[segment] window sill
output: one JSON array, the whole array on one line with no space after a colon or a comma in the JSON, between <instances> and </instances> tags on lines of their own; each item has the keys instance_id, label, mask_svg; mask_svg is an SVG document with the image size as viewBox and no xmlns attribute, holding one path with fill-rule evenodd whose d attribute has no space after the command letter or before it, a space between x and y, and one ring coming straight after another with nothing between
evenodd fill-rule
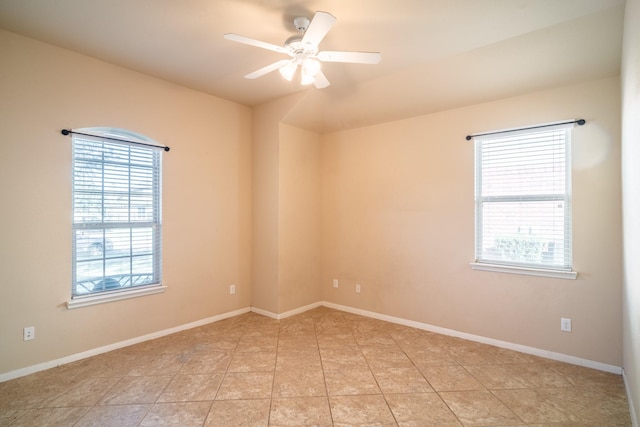
<instances>
[{"instance_id":1,"label":"window sill","mask_svg":"<svg viewBox=\"0 0 640 427\"><path fill-rule=\"evenodd\" d=\"M120 300L133 298L165 292L167 286L159 285L161 286L154 286L110 293L88 296L70 300L66 302L67 309L74 309L99 304L111 302Z\"/></svg>"},{"instance_id":2,"label":"window sill","mask_svg":"<svg viewBox=\"0 0 640 427\"><path fill-rule=\"evenodd\" d=\"M574 280L577 278L577 272L573 271L550 270L511 266L474 262L470 264L472 269L477 270L496 272L515 274L527 275Z\"/></svg>"}]
</instances>

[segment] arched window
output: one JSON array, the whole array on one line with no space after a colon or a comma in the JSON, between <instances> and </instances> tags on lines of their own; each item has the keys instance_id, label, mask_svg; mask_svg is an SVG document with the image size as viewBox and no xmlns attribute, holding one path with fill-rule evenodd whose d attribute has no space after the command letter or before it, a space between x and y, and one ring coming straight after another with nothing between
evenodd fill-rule
<instances>
[{"instance_id":1,"label":"arched window","mask_svg":"<svg viewBox=\"0 0 640 427\"><path fill-rule=\"evenodd\" d=\"M127 130L110 128L85 128L72 131L73 172L72 185L73 204L72 269L72 300L68 303L69 307L88 305L103 301L125 298L143 293L154 293L161 290L161 160L163 148L149 138Z\"/></svg>"}]
</instances>

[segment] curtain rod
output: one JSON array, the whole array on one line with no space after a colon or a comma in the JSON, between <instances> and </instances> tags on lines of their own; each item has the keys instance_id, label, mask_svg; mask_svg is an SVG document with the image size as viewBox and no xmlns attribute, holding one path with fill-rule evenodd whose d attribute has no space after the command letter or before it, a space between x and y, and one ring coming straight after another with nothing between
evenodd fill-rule
<instances>
[{"instance_id":1,"label":"curtain rod","mask_svg":"<svg viewBox=\"0 0 640 427\"><path fill-rule=\"evenodd\" d=\"M65 135L74 134L98 138L121 142L125 142L130 144L139 145L163 149L165 151L170 151L170 147L166 146L161 146L135 141L111 137L108 137L79 132L67 129L62 129L60 134Z\"/></svg>"},{"instance_id":2,"label":"curtain rod","mask_svg":"<svg viewBox=\"0 0 640 427\"><path fill-rule=\"evenodd\" d=\"M570 121L553 123L535 126L518 128L510 129L502 131L489 132L485 133L467 135L466 138L468 141L475 137L491 135L511 132L525 130L535 129L556 126L566 124L571 124L575 123L581 126L587 122L583 119L577 119Z\"/></svg>"}]
</instances>

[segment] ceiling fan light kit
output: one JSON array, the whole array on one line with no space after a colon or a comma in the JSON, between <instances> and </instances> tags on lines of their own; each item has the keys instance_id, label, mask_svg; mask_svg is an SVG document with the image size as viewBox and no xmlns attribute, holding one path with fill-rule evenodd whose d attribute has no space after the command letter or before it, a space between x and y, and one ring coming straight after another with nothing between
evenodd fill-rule
<instances>
[{"instance_id":1,"label":"ceiling fan light kit","mask_svg":"<svg viewBox=\"0 0 640 427\"><path fill-rule=\"evenodd\" d=\"M286 40L284 46L280 46L231 33L224 34L225 39L289 55L291 59L280 60L243 76L248 79L254 79L267 74L277 69L285 80L293 81L297 71L300 70L300 83L304 85L312 84L319 89L327 87L330 83L322 71L320 62L335 62L369 64L376 64L380 62L381 54L377 52L319 51L319 45L337 19L329 13L318 11L310 22L306 17L298 17L294 19L294 26L302 34L293 36Z\"/></svg>"},{"instance_id":2,"label":"ceiling fan light kit","mask_svg":"<svg viewBox=\"0 0 640 427\"><path fill-rule=\"evenodd\" d=\"M297 69L297 65L295 62L291 61L292 62L289 62L285 65L279 68L279 71L283 78L284 78L288 81L292 81L294 75Z\"/></svg>"}]
</instances>

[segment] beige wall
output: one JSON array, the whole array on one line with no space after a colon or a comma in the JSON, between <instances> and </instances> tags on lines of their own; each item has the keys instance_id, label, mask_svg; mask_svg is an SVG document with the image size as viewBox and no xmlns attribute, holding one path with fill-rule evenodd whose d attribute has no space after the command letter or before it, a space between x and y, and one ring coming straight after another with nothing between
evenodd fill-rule
<instances>
[{"instance_id":1,"label":"beige wall","mask_svg":"<svg viewBox=\"0 0 640 427\"><path fill-rule=\"evenodd\" d=\"M627 0L626 5L622 70L623 122L622 130L622 161L624 220L624 260L623 329L623 365L629 393L629 400L635 413L635 426L640 425L640 262L640 192L640 39L640 0Z\"/></svg>"},{"instance_id":2,"label":"beige wall","mask_svg":"<svg viewBox=\"0 0 640 427\"><path fill-rule=\"evenodd\" d=\"M279 245L280 251L279 264L279 298L280 302L279 314L320 301L320 249L321 245L320 232L320 168L320 135L286 125L280 125L279 173L279 204L280 208L279 223L280 236Z\"/></svg>"},{"instance_id":3,"label":"beige wall","mask_svg":"<svg viewBox=\"0 0 640 427\"><path fill-rule=\"evenodd\" d=\"M253 121L253 193L252 306L265 311L270 315L276 315L320 301L319 277L320 273L319 200L319 135L281 123L289 112L297 106L305 94L297 94L255 107Z\"/></svg>"},{"instance_id":4,"label":"beige wall","mask_svg":"<svg viewBox=\"0 0 640 427\"><path fill-rule=\"evenodd\" d=\"M0 374L250 306L251 112L249 108L171 84L6 32L0 30L0 128L2 132L0 163L0 228ZM163 189L163 274L168 290L161 294L72 310L63 307L71 291L71 146L69 137L60 135L60 129L111 125L143 134L171 147L171 151L164 154ZM24 326L36 326L36 340L27 342L21 341ZM229 284L237 284L238 294L229 296Z\"/></svg>"},{"instance_id":5,"label":"beige wall","mask_svg":"<svg viewBox=\"0 0 640 427\"><path fill-rule=\"evenodd\" d=\"M281 117L280 108L266 105L254 109L252 128L253 132L252 145L252 255L251 263L252 269L252 283L251 290L253 306L274 313L278 313L278 232L279 228L278 217L278 156L279 134L278 124Z\"/></svg>"},{"instance_id":6,"label":"beige wall","mask_svg":"<svg viewBox=\"0 0 640 427\"><path fill-rule=\"evenodd\" d=\"M620 113L619 78L612 78L379 125L325 135L322 140L322 296L327 301L473 334L613 365L621 366L621 286ZM473 144L465 139L465 134L561 120L584 117L588 124L573 130L573 183L574 265L579 274L575 281L470 270L469 263L474 260L474 207ZM559 326L561 317L573 318L573 333L562 333ZM340 279L340 288L331 288L332 278ZM357 295L353 287L358 282L363 292Z\"/></svg>"},{"instance_id":7,"label":"beige wall","mask_svg":"<svg viewBox=\"0 0 640 427\"><path fill-rule=\"evenodd\" d=\"M280 201L281 197L280 180L280 169L281 135L280 122L299 100L299 96L293 95L254 108L252 126L252 253L251 263L252 267L252 307L274 314L280 314L280 272L279 268L281 245Z\"/></svg>"}]
</instances>

